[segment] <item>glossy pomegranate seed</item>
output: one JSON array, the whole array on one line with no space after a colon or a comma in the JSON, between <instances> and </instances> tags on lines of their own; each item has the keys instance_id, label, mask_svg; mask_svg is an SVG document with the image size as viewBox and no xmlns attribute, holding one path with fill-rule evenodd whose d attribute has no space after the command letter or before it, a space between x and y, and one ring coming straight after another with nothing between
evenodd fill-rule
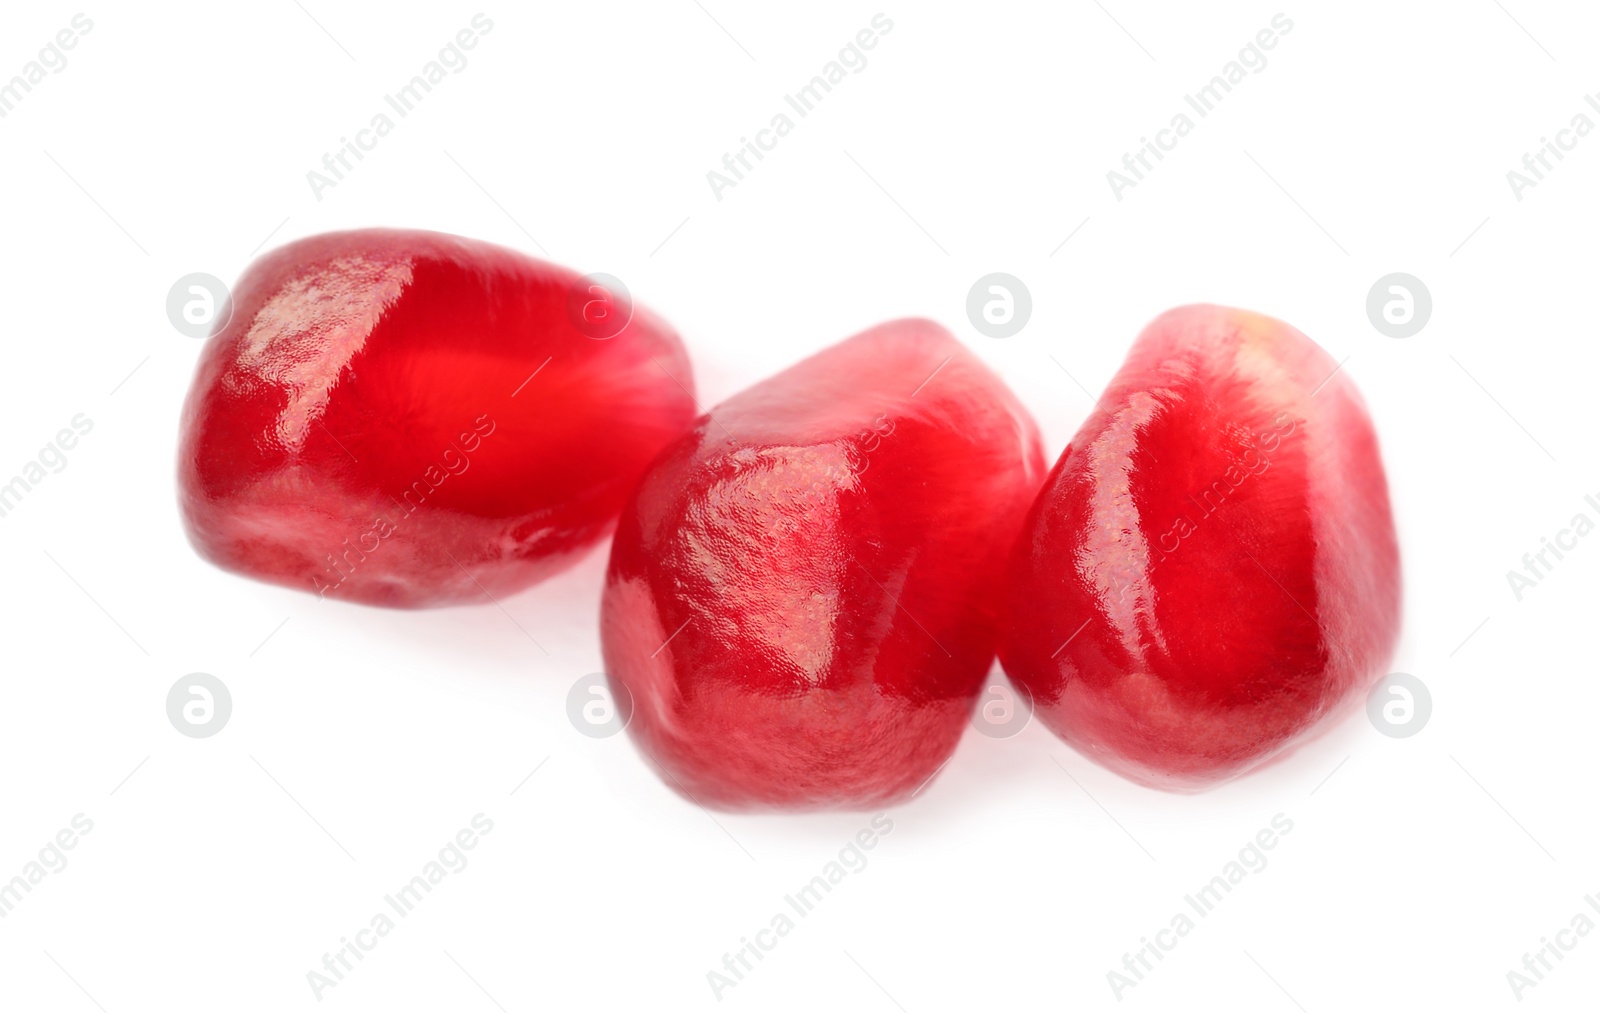
<instances>
[{"instance_id":1,"label":"glossy pomegranate seed","mask_svg":"<svg viewBox=\"0 0 1600 1013\"><path fill-rule=\"evenodd\" d=\"M182 420L179 475L182 512L191 541L203 555L224 568L328 597L401 608L476 602L523 588L565 567L606 535L645 464L694 417L689 368L679 339L660 319L588 287L571 271L484 243L423 231L366 230L314 236L278 249L252 264L236 287L231 318L203 351Z\"/></svg>"},{"instance_id":2,"label":"glossy pomegranate seed","mask_svg":"<svg viewBox=\"0 0 1600 1013\"><path fill-rule=\"evenodd\" d=\"M999 655L1010 677L1033 696L1038 716L1078 750L1131 778L1158 787L1189 791L1238 775L1279 752L1364 693L1389 658L1399 627L1399 561L1385 477L1372 425L1355 386L1320 347L1289 325L1251 313L1210 305L1171 310L1150 325L1050 475L1011 558Z\"/></svg>"},{"instance_id":3,"label":"glossy pomegranate seed","mask_svg":"<svg viewBox=\"0 0 1600 1013\"><path fill-rule=\"evenodd\" d=\"M654 462L624 513L613 547L602 610L603 645L612 685L633 700L630 732L670 786L703 804L731 808L877 806L914 794L954 750L992 659L996 588L1005 553L1044 472L1034 423L1003 383L942 328L925 320L903 320L879 326L807 359L715 408Z\"/></svg>"}]
</instances>

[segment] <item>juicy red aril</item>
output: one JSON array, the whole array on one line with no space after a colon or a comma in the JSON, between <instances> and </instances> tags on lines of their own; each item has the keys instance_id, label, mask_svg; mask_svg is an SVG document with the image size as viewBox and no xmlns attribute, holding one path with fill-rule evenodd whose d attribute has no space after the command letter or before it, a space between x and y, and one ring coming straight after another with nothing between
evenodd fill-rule
<instances>
[{"instance_id":1,"label":"juicy red aril","mask_svg":"<svg viewBox=\"0 0 1600 1013\"><path fill-rule=\"evenodd\" d=\"M232 316L204 351L183 413L179 469L181 508L190 539L204 556L230 570L334 598L399 607L447 606L519 590L563 568L605 536L644 466L694 415L689 368L680 340L664 322L563 269L486 243L424 231L366 230L318 235L278 249L252 264L235 288ZM611 326L592 326L610 312Z\"/></svg>"},{"instance_id":2,"label":"juicy red aril","mask_svg":"<svg viewBox=\"0 0 1600 1013\"><path fill-rule=\"evenodd\" d=\"M1399 626L1399 564L1386 481L1373 428L1357 389L1336 362L1306 336L1277 320L1222 307L1192 306L1171 311L1151 323L1047 480L1013 551L999 655L1010 677L1033 696L1037 715L1083 753L1136 780L1168 789L1194 789L1241 773L1270 758L1366 691L1389 657Z\"/></svg>"},{"instance_id":3,"label":"juicy red aril","mask_svg":"<svg viewBox=\"0 0 1600 1013\"><path fill-rule=\"evenodd\" d=\"M1004 384L943 329L925 320L903 320L879 326L812 357L716 407L653 463L624 512L612 550L602 609L602 638L610 680L632 698L630 733L670 786L701 803L733 808L883 805L916 792L953 752L993 656L994 601L1004 554L1044 471L1035 425Z\"/></svg>"}]
</instances>

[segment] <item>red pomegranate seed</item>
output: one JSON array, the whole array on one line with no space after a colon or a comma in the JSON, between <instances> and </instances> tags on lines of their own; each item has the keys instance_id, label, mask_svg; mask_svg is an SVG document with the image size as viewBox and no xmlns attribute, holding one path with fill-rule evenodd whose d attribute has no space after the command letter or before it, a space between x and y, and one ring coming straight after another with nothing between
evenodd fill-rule
<instances>
[{"instance_id":1,"label":"red pomegranate seed","mask_svg":"<svg viewBox=\"0 0 1600 1013\"><path fill-rule=\"evenodd\" d=\"M424 231L363 230L313 236L278 249L251 265L234 291L232 319L207 341L184 411L179 462L180 501L189 537L201 554L226 569L337 599L402 608L478 602L526 587L568 565L608 533L629 491L651 457L693 419L688 362L676 334L654 315L582 283L575 273L486 243Z\"/></svg>"},{"instance_id":2,"label":"red pomegranate seed","mask_svg":"<svg viewBox=\"0 0 1600 1013\"><path fill-rule=\"evenodd\" d=\"M1030 694L1044 723L1083 753L1137 781L1168 789L1193 790L1241 774L1278 753L1362 696L1390 657L1399 627L1399 560L1386 482L1374 430L1356 387L1320 347L1291 326L1256 314L1212 305L1172 310L1151 323L1050 475L1024 526L1011 562L999 655L1009 676Z\"/></svg>"},{"instance_id":3,"label":"red pomegranate seed","mask_svg":"<svg viewBox=\"0 0 1600 1013\"><path fill-rule=\"evenodd\" d=\"M1034 422L1000 380L936 323L904 320L881 325L810 358L716 407L654 462L625 511L614 543L602 608L602 641L612 686L632 698L631 734L671 787L704 804L728 808L870 807L906 798L929 780L956 747L992 658L997 585L1006 552L1044 471Z\"/></svg>"}]
</instances>

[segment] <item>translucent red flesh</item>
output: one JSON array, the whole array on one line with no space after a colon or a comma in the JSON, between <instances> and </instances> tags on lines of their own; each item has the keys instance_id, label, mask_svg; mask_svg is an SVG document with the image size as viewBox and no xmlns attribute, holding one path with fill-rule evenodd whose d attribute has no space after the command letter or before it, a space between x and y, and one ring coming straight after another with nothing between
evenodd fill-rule
<instances>
[{"instance_id":1,"label":"translucent red flesh","mask_svg":"<svg viewBox=\"0 0 1600 1013\"><path fill-rule=\"evenodd\" d=\"M1388 660L1399 626L1399 563L1385 477L1373 429L1359 394L1335 361L1307 337L1282 322L1222 307L1194 306L1173 310L1151 323L1047 480L1011 557L1000 657L1011 678L1033 695L1038 717L1083 752L1136 780L1170 789L1195 789L1238 775L1274 755L1364 692Z\"/></svg>"},{"instance_id":2,"label":"translucent red flesh","mask_svg":"<svg viewBox=\"0 0 1600 1013\"><path fill-rule=\"evenodd\" d=\"M674 788L705 804L734 808L869 807L904 798L929 779L954 749L992 657L997 584L1005 552L1044 471L1035 426L1008 389L943 329L927 321L908 320L882 325L808 359L717 407L655 462L623 515L613 547L602 611L602 636L610 679L632 697L634 739Z\"/></svg>"},{"instance_id":3,"label":"translucent red flesh","mask_svg":"<svg viewBox=\"0 0 1600 1013\"><path fill-rule=\"evenodd\" d=\"M367 230L317 236L288 245L252 264L234 291L232 320L207 343L184 412L180 442L180 499L190 539L214 563L250 576L345 600L404 607L456 604L518 590L563 568L605 536L644 465L693 418L692 381L681 343L668 326L641 309L617 336L598 341L581 332L567 314L568 294L577 274L488 244L425 231Z\"/></svg>"}]
</instances>

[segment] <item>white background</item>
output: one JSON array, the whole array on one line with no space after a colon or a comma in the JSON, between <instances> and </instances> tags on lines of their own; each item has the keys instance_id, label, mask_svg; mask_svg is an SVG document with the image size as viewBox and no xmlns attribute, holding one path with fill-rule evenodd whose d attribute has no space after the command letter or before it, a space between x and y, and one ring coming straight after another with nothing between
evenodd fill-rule
<instances>
[{"instance_id":1,"label":"white background","mask_svg":"<svg viewBox=\"0 0 1600 1013\"><path fill-rule=\"evenodd\" d=\"M494 30L345 180L316 200L305 175L469 23L478 6L277 0L244 8L212 3L83 8L94 28L0 123L4 353L0 481L20 472L77 412L95 429L0 525L4 605L0 715L0 879L16 875L79 812L95 827L0 924L0 1007L19 1010L762 1009L1503 1009L1519 1005L1506 975L1600 893L1594 806L1596 536L1518 602L1505 576L1600 494L1594 442L1597 133L1517 201L1505 174L1581 111L1600 81L1595 10L1541 0L1315 5L1212 4L740 5L728 0L487 8ZM1193 798L1139 789L1080 757L1035 723L1010 740L972 734L855 872L720 1001L706 978L867 824L868 814L711 816L658 783L626 738L581 737L566 719L567 690L601 665L595 620L605 549L559 579L493 605L409 614L334 603L222 573L197 559L180 531L173 482L177 414L201 343L174 332L163 311L168 287L194 270L234 280L258 251L316 231L372 225L425 227L484 238L587 271L612 272L685 335L705 407L823 346L896 315L938 318L1002 373L1037 415L1053 460L1143 323L1174 304L1216 301L1283 317L1321 342L1368 396L1389 467L1406 565L1406 633L1393 665L1431 688L1434 717L1413 739L1381 737L1360 713L1271 768ZM305 977L480 811L495 827L454 874L319 1003ZM1105 176L1282 10L1295 24L1269 58L1120 202ZM882 10L895 24L869 58L720 202L705 177ZM1120 1001L1106 978L1279 812L1295 827L1254 873ZM966 290L994 270L1015 274L1032 290L1033 318L1016 338L983 338L965 318ZM1384 338L1366 319L1367 289L1391 271L1414 273L1432 290L1433 319L1415 338ZM198 670L231 688L232 721L209 740L179 736L164 713L169 687ZM20 71L80 8L10 4L0 21L0 80ZM1526 1008L1573 1009L1600 990L1600 932L1520 997Z\"/></svg>"}]
</instances>

